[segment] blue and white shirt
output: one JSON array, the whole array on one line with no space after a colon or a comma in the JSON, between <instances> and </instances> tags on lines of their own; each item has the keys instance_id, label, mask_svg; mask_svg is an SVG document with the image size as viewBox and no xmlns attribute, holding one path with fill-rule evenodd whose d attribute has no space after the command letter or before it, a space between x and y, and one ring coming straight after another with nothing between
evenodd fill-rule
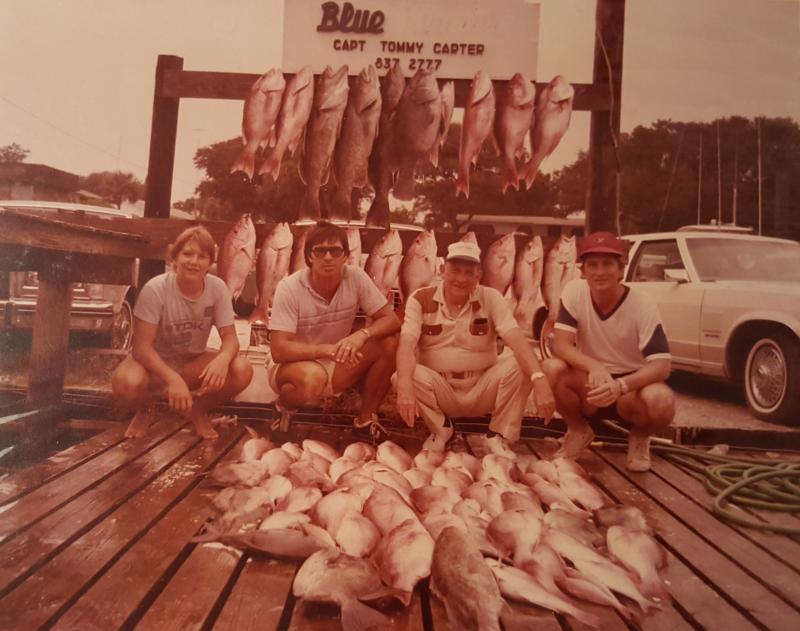
<instances>
[{"instance_id":1,"label":"blue and white shirt","mask_svg":"<svg viewBox=\"0 0 800 631\"><path fill-rule=\"evenodd\" d=\"M601 314L592 299L589 287L585 280L577 279L568 283L563 290L555 328L577 334L577 349L583 353L603 363L612 375L632 373L644 366L645 362L659 359L670 359L669 347L657 306L645 295L627 286L619 302L609 313Z\"/></svg>"}]
</instances>

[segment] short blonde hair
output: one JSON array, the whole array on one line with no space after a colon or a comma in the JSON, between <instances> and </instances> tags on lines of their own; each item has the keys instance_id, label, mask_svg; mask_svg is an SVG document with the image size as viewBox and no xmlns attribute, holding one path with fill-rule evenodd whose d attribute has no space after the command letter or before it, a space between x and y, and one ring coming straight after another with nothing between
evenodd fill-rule
<instances>
[{"instance_id":1,"label":"short blonde hair","mask_svg":"<svg viewBox=\"0 0 800 631\"><path fill-rule=\"evenodd\" d=\"M174 261L182 249L186 246L188 242L194 240L202 251L208 255L213 264L215 261L216 245L213 237L205 227L201 226L194 226L184 230L175 240L169 250L169 257L170 261Z\"/></svg>"}]
</instances>

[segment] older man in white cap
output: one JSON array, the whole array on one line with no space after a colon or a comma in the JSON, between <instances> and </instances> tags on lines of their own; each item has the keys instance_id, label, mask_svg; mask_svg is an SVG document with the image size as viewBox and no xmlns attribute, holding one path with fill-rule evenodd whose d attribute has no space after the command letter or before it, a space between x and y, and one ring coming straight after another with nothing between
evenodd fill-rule
<instances>
[{"instance_id":1,"label":"older man in white cap","mask_svg":"<svg viewBox=\"0 0 800 631\"><path fill-rule=\"evenodd\" d=\"M448 417L469 416L491 413L490 432L492 443L514 442L519 438L523 413L530 395L538 415L549 421L555 409L554 395L532 349L516 322L502 295L495 289L478 284L481 276L480 249L475 243L456 242L449 246L442 277L438 284L418 289L407 299L397 355L397 370L394 380L397 391L397 410L408 425L413 427L416 417L421 417L431 434L423 445L426 449L443 450L455 432ZM514 352L499 359L497 351L497 336Z\"/></svg>"}]
</instances>

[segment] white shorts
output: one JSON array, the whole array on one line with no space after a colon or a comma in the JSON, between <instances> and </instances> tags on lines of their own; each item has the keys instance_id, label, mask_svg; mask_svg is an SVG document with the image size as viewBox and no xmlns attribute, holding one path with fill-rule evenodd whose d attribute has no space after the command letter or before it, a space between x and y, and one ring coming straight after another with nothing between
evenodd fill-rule
<instances>
[{"instance_id":1,"label":"white shorts","mask_svg":"<svg viewBox=\"0 0 800 631\"><path fill-rule=\"evenodd\" d=\"M314 361L318 364L325 370L327 377L327 382L322 394L327 397L335 394L332 388L332 382L334 371L337 363L331 359L325 358L315 359L310 361ZM275 362L269 354L265 363L267 373L268 383L270 387L274 392L279 393L279 387L276 382L276 376L278 369L281 365Z\"/></svg>"}]
</instances>

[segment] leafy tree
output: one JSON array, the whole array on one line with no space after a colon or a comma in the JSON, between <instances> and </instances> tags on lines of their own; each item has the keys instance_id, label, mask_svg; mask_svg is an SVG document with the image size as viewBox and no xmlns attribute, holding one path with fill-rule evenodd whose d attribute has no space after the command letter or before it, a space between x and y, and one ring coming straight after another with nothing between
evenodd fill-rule
<instances>
[{"instance_id":1,"label":"leafy tree","mask_svg":"<svg viewBox=\"0 0 800 631\"><path fill-rule=\"evenodd\" d=\"M81 186L85 189L101 196L114 204L119 208L124 200L135 202L144 196L144 185L131 173L103 171L92 173L85 177L81 178Z\"/></svg>"},{"instance_id":2,"label":"leafy tree","mask_svg":"<svg viewBox=\"0 0 800 631\"><path fill-rule=\"evenodd\" d=\"M30 152L15 142L11 143L11 144L0 147L0 164L16 164L24 162Z\"/></svg>"}]
</instances>

